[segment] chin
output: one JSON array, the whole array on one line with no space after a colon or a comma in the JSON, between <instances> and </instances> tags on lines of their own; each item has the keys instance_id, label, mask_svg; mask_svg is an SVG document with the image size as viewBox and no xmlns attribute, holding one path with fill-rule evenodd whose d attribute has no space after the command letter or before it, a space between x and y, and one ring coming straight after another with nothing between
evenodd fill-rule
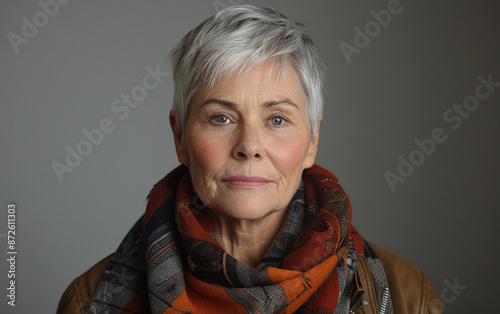
<instances>
[{"instance_id":1,"label":"chin","mask_svg":"<svg viewBox=\"0 0 500 314\"><path fill-rule=\"evenodd\" d=\"M231 202L225 206L218 208L220 209L213 210L214 214L224 216L234 220L256 220L261 219L273 213L278 211L273 208L269 208L269 204L266 206L257 203L253 200L249 200L247 201Z\"/></svg>"}]
</instances>

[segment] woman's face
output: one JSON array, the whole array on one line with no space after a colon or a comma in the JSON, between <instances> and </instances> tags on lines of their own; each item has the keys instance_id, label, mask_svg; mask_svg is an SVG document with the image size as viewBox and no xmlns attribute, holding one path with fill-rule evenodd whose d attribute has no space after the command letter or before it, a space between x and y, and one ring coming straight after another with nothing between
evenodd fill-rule
<instances>
[{"instance_id":1,"label":"woman's face","mask_svg":"<svg viewBox=\"0 0 500 314\"><path fill-rule=\"evenodd\" d=\"M176 149L180 162L189 168L194 187L202 201L219 217L242 220L254 220L263 218L273 212L286 210L289 203L300 183L302 172L314 164L319 136L318 132L312 137L308 120L307 105L298 80L292 67L287 65L285 78L279 79L270 62L265 62L245 74L220 81L213 89L201 88L195 95L191 103L185 133L181 132L173 113L170 118L176 144Z\"/></svg>"}]
</instances>

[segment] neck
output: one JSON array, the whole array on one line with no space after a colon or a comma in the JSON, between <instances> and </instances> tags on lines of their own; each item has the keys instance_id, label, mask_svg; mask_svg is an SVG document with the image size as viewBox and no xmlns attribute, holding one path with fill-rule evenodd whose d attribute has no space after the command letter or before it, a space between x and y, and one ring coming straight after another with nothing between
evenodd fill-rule
<instances>
[{"instance_id":1,"label":"neck","mask_svg":"<svg viewBox=\"0 0 500 314\"><path fill-rule=\"evenodd\" d=\"M286 216L287 210L285 209L273 213L263 218L256 220L241 220L224 217L220 217L214 214L210 214L210 219L216 231L220 238L221 245L226 252L239 261L253 267L257 267L260 263L279 231Z\"/></svg>"}]
</instances>

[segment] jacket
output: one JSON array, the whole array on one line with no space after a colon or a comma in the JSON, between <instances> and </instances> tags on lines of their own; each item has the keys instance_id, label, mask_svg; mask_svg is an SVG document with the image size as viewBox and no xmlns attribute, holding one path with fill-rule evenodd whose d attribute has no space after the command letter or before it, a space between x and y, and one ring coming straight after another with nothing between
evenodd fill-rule
<instances>
[{"instance_id":1,"label":"jacket","mask_svg":"<svg viewBox=\"0 0 500 314\"><path fill-rule=\"evenodd\" d=\"M437 295L430 281L421 270L403 258L379 246L371 244L382 262L388 280L393 309L395 314L436 313L442 313ZM62 295L57 311L58 314L85 313L94 294L105 270L112 257L110 254L72 282ZM357 264L355 277L356 283L355 288L351 295L351 309L351 313L368 314L379 313L374 286L366 259L360 253L357 257Z\"/></svg>"}]
</instances>

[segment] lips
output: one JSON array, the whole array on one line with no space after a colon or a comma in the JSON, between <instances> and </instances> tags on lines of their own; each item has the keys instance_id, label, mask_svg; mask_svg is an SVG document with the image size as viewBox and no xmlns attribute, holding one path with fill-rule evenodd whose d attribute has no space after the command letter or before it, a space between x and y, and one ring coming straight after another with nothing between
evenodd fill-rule
<instances>
[{"instance_id":1,"label":"lips","mask_svg":"<svg viewBox=\"0 0 500 314\"><path fill-rule=\"evenodd\" d=\"M264 178L259 177L237 176L233 176L223 180L223 181L231 185L241 187L250 187L248 188L264 186L272 181L270 181Z\"/></svg>"}]
</instances>

